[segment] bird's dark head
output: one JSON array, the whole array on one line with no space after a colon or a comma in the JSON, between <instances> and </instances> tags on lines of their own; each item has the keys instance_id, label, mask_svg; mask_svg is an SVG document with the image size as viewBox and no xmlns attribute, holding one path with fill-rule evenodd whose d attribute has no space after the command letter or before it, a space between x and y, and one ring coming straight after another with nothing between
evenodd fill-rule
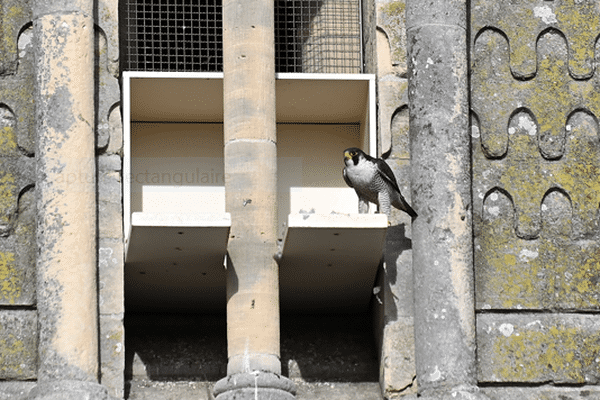
<instances>
[{"instance_id":1,"label":"bird's dark head","mask_svg":"<svg viewBox=\"0 0 600 400\"><path fill-rule=\"evenodd\" d=\"M352 161L353 165L357 165L361 159L362 159L366 158L364 153L361 149L354 147L344 150L344 160L347 165Z\"/></svg>"}]
</instances>

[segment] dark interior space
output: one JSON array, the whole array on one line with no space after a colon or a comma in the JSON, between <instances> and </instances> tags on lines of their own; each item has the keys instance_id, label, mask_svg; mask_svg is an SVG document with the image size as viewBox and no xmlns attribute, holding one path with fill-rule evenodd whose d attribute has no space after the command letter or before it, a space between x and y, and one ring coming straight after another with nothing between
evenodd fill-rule
<instances>
[{"instance_id":1,"label":"dark interior space","mask_svg":"<svg viewBox=\"0 0 600 400\"><path fill-rule=\"evenodd\" d=\"M126 339L126 380L139 379L168 382L183 381L216 381L226 376L227 361L226 314L128 313L125 319ZM370 314L309 315L297 314L282 315L281 324L281 358L283 375L309 382L377 382L379 370Z\"/></svg>"},{"instance_id":2,"label":"dark interior space","mask_svg":"<svg viewBox=\"0 0 600 400\"><path fill-rule=\"evenodd\" d=\"M315 314L311 315L295 314L282 315L281 322L281 357L283 374L293 379L301 379L307 382L377 382L379 369L370 313L363 314Z\"/></svg>"},{"instance_id":3,"label":"dark interior space","mask_svg":"<svg viewBox=\"0 0 600 400\"><path fill-rule=\"evenodd\" d=\"M126 356L125 378L128 383L133 379L145 379L153 381L216 381L226 376L227 359L226 318L225 314L128 313L125 318Z\"/></svg>"}]
</instances>

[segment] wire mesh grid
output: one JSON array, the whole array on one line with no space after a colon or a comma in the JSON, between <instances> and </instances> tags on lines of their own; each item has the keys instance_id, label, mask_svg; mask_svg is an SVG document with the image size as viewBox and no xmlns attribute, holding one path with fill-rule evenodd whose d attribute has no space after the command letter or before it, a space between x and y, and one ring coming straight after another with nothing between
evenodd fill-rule
<instances>
[{"instance_id":1,"label":"wire mesh grid","mask_svg":"<svg viewBox=\"0 0 600 400\"><path fill-rule=\"evenodd\" d=\"M139 71L182 71L215 72L222 71L222 0L127 0L124 9L126 45L125 69Z\"/></svg>"},{"instance_id":2,"label":"wire mesh grid","mask_svg":"<svg viewBox=\"0 0 600 400\"><path fill-rule=\"evenodd\" d=\"M276 68L278 72L333 73L362 73L361 22L361 9L360 0L275 0L275 36Z\"/></svg>"},{"instance_id":3,"label":"wire mesh grid","mask_svg":"<svg viewBox=\"0 0 600 400\"><path fill-rule=\"evenodd\" d=\"M223 70L222 0L125 0L122 10L125 54L124 58L124 70L145 71L219 72ZM348 73L362 73L360 0L274 0L276 72Z\"/></svg>"}]
</instances>

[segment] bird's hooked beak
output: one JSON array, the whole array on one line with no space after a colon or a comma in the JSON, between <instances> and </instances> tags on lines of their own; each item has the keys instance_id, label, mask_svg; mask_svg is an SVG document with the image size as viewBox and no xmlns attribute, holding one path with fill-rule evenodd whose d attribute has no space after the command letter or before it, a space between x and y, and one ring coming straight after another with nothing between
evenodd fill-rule
<instances>
[{"instance_id":1,"label":"bird's hooked beak","mask_svg":"<svg viewBox=\"0 0 600 400\"><path fill-rule=\"evenodd\" d=\"M344 154L344 158L347 160L352 159L352 158L351 154L347 151L345 151Z\"/></svg>"}]
</instances>

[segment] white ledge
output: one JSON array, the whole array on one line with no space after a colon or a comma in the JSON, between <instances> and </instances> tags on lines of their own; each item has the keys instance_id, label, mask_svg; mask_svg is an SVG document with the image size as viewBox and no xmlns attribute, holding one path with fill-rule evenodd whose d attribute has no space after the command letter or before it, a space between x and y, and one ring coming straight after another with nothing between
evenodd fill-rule
<instances>
[{"instance_id":1,"label":"white ledge","mask_svg":"<svg viewBox=\"0 0 600 400\"><path fill-rule=\"evenodd\" d=\"M372 292L379 264L382 257L388 223L387 216L380 214L291 214L288 219L288 225L285 233L280 264L280 293L282 310L289 312L315 312L330 313L367 311L372 297Z\"/></svg>"},{"instance_id":2,"label":"white ledge","mask_svg":"<svg viewBox=\"0 0 600 400\"><path fill-rule=\"evenodd\" d=\"M126 304L129 310L146 311L174 311L207 312L224 311L226 298L226 272L223 266L231 222L230 214L226 213L203 214L199 213L182 214L178 213L165 214L136 212L132 214L129 238L126 248L125 282L127 295Z\"/></svg>"}]
</instances>

